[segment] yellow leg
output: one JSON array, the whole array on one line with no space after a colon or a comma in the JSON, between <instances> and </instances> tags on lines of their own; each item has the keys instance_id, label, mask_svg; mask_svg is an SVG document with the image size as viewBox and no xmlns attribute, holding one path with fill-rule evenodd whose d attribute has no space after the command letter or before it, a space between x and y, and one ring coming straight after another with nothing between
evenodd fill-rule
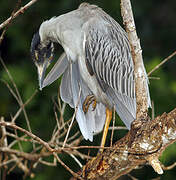
<instances>
[{"instance_id":1,"label":"yellow leg","mask_svg":"<svg viewBox=\"0 0 176 180\"><path fill-rule=\"evenodd\" d=\"M106 109L106 118L104 127L103 134L101 142L101 147L104 147L106 141L106 137L108 132L109 125L111 121L112 117L112 110L111 110L107 108ZM100 149L101 153L103 150L104 149Z\"/></svg>"}]
</instances>

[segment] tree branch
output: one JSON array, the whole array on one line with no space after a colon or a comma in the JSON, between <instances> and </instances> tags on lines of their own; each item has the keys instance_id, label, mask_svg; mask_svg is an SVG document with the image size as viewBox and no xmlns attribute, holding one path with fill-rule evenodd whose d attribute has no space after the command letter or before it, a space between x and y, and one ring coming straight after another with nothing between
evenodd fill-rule
<instances>
[{"instance_id":1,"label":"tree branch","mask_svg":"<svg viewBox=\"0 0 176 180\"><path fill-rule=\"evenodd\" d=\"M29 8L32 4L33 4L38 0L32 0L24 6L20 8L17 12L12 15L6 20L2 23L0 25L0 29L4 28L6 26L14 19L19 15L24 13L25 10Z\"/></svg>"},{"instance_id":2,"label":"tree branch","mask_svg":"<svg viewBox=\"0 0 176 180\"><path fill-rule=\"evenodd\" d=\"M146 75L147 77L145 70L143 62L142 51L140 44L140 41L137 35L136 30L131 4L130 0L121 0L121 15L122 13L123 22L125 26L131 48L131 51L134 63L134 69L135 83L136 101L137 105L137 109L136 120L139 124L139 126L142 122L139 121L142 119L146 119L148 110L148 96L146 86L147 82Z\"/></svg>"},{"instance_id":3,"label":"tree branch","mask_svg":"<svg viewBox=\"0 0 176 180\"><path fill-rule=\"evenodd\" d=\"M156 117L154 120L143 123L141 128L134 134L134 129L132 129L128 132L126 136L121 139L113 145L112 149L108 149L101 154L99 154L93 159L88 162L83 168L81 175L84 179L92 179L90 180L99 179L106 179L110 180L112 179L116 179L123 175L128 173L132 170L136 168L137 166L147 164L148 160L155 165L158 165L159 162L157 158L160 156L165 149L167 147L171 144L176 141L176 108L168 114L164 113L160 116ZM159 166L154 170L158 170L158 173L163 173ZM133 139L130 138L133 137Z\"/></svg>"}]
</instances>

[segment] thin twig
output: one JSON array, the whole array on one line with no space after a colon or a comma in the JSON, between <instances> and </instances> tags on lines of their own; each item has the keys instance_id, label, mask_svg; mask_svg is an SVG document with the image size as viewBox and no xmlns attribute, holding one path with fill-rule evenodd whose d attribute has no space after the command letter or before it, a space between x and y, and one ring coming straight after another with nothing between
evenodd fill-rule
<instances>
[{"instance_id":1,"label":"thin twig","mask_svg":"<svg viewBox=\"0 0 176 180\"><path fill-rule=\"evenodd\" d=\"M127 176L128 176L133 180L139 180L130 174L127 174Z\"/></svg>"},{"instance_id":2,"label":"thin twig","mask_svg":"<svg viewBox=\"0 0 176 180\"><path fill-rule=\"evenodd\" d=\"M124 126L119 126L111 127L110 125L109 130L114 130L112 129L117 130L128 130L128 128Z\"/></svg>"},{"instance_id":3,"label":"thin twig","mask_svg":"<svg viewBox=\"0 0 176 180\"><path fill-rule=\"evenodd\" d=\"M56 162L51 162L53 163L41 160L39 160L40 163L48 166L52 166L55 167L57 165Z\"/></svg>"},{"instance_id":4,"label":"thin twig","mask_svg":"<svg viewBox=\"0 0 176 180\"><path fill-rule=\"evenodd\" d=\"M8 145L6 133L6 127L5 126L1 126L2 135L1 139L0 139L3 146L3 147L7 147ZM4 117L1 117L0 120L0 122L3 122L1 123L5 122L4 119Z\"/></svg>"},{"instance_id":5,"label":"thin twig","mask_svg":"<svg viewBox=\"0 0 176 180\"><path fill-rule=\"evenodd\" d=\"M60 130L64 129L67 130L66 127L68 126L69 128L69 123L71 122L72 118L71 118L68 120L63 124L59 127L59 131Z\"/></svg>"},{"instance_id":6,"label":"thin twig","mask_svg":"<svg viewBox=\"0 0 176 180\"><path fill-rule=\"evenodd\" d=\"M23 152L23 148L21 144L21 141L17 141L18 146L20 151ZM15 129L14 131L16 136L18 136L17 130Z\"/></svg>"},{"instance_id":7,"label":"thin twig","mask_svg":"<svg viewBox=\"0 0 176 180\"><path fill-rule=\"evenodd\" d=\"M4 28L6 26L14 19L19 15L24 13L25 11L26 10L33 4L38 1L36 0L32 0L24 6L20 8L17 12L12 15L14 16L11 16L6 20L2 23L0 25L0 29Z\"/></svg>"},{"instance_id":8,"label":"thin twig","mask_svg":"<svg viewBox=\"0 0 176 180\"><path fill-rule=\"evenodd\" d=\"M28 136L26 135L21 136L23 137L19 137L14 134L7 132L6 131L6 135L14 138L19 141L30 142L32 142L32 139L27 139L26 137ZM10 147L12 146L7 146Z\"/></svg>"},{"instance_id":9,"label":"thin twig","mask_svg":"<svg viewBox=\"0 0 176 180\"><path fill-rule=\"evenodd\" d=\"M10 92L16 100L18 102L19 101L17 96L14 91L10 86L5 80L1 79L2 82L6 85Z\"/></svg>"},{"instance_id":10,"label":"thin twig","mask_svg":"<svg viewBox=\"0 0 176 180\"><path fill-rule=\"evenodd\" d=\"M39 142L41 143L39 144L42 144L48 151L52 152L55 150L51 148L48 143L44 141L37 136L30 132L12 123L8 122L0 122L0 126L6 126L20 131L29 136L35 140Z\"/></svg>"},{"instance_id":11,"label":"thin twig","mask_svg":"<svg viewBox=\"0 0 176 180\"><path fill-rule=\"evenodd\" d=\"M71 142L75 137L76 139L76 135L77 137L80 133L80 131L77 131L76 133L69 138L68 138L67 142Z\"/></svg>"},{"instance_id":12,"label":"thin twig","mask_svg":"<svg viewBox=\"0 0 176 180\"><path fill-rule=\"evenodd\" d=\"M18 158L15 154L11 153L10 152L11 157L15 160L17 166L26 174L30 174L31 178L33 175L33 173L30 173L30 171L28 167L26 166L28 165L24 165L22 162L21 158ZM11 171L10 169L9 171Z\"/></svg>"},{"instance_id":13,"label":"thin twig","mask_svg":"<svg viewBox=\"0 0 176 180\"><path fill-rule=\"evenodd\" d=\"M38 91L39 90L35 90L33 94L31 96L23 105L23 106L20 107L16 114L15 115L12 119L13 120L11 120L13 124L21 112L23 108L24 105L24 107L31 101Z\"/></svg>"},{"instance_id":14,"label":"thin twig","mask_svg":"<svg viewBox=\"0 0 176 180\"><path fill-rule=\"evenodd\" d=\"M27 125L28 129L32 134L32 132L29 121L27 114L25 109L24 104L22 100L21 96L17 87L14 81L12 76L6 66L2 58L0 56L0 60L3 66L7 73L9 78L12 83L13 87L14 86L18 99L17 97L17 101L20 106L20 108L21 106L25 117L25 118ZM35 149L35 143L31 144L33 145L33 149Z\"/></svg>"},{"instance_id":15,"label":"thin twig","mask_svg":"<svg viewBox=\"0 0 176 180\"><path fill-rule=\"evenodd\" d=\"M60 164L64 167L66 168L64 169L66 169L75 177L79 179L84 180L80 177L79 176L79 175L71 170L66 164L62 161L61 160L55 152L53 152L54 157L55 157Z\"/></svg>"},{"instance_id":16,"label":"thin twig","mask_svg":"<svg viewBox=\"0 0 176 180\"><path fill-rule=\"evenodd\" d=\"M22 152L19 151L14 149L10 149L7 147L0 147L0 152L3 152L7 154L7 153L10 154L15 154L16 156L24 158L31 161L35 161L39 159L41 156L45 157L46 155L46 157L51 155L51 153L46 153L34 154Z\"/></svg>"},{"instance_id":17,"label":"thin twig","mask_svg":"<svg viewBox=\"0 0 176 180\"><path fill-rule=\"evenodd\" d=\"M61 103L60 96L60 92L58 89L58 98L57 96L58 102L58 109L60 113L60 119L61 125L62 125L66 124L64 123L63 114ZM65 126L63 126L64 128L65 130Z\"/></svg>"},{"instance_id":18,"label":"thin twig","mask_svg":"<svg viewBox=\"0 0 176 180\"><path fill-rule=\"evenodd\" d=\"M176 55L176 51L173 52L173 53L166 58L160 63L156 66L154 66L156 67L152 69L148 74L148 76L149 76L160 67L170 59L174 56Z\"/></svg>"},{"instance_id":19,"label":"thin twig","mask_svg":"<svg viewBox=\"0 0 176 180\"><path fill-rule=\"evenodd\" d=\"M0 37L0 44L1 44L4 38L4 36L7 30L7 28L5 28L2 33Z\"/></svg>"},{"instance_id":20,"label":"thin twig","mask_svg":"<svg viewBox=\"0 0 176 180\"><path fill-rule=\"evenodd\" d=\"M72 146L74 147L71 146L67 147L66 147L53 150L56 152L60 152L62 150L71 150L84 149L112 149L112 147L108 147L94 146L74 146L76 147Z\"/></svg>"},{"instance_id":21,"label":"thin twig","mask_svg":"<svg viewBox=\"0 0 176 180\"><path fill-rule=\"evenodd\" d=\"M70 124L68 123L70 123L72 119L69 119L68 121L64 123L65 124L61 126L58 130L58 132L57 130L54 135L54 138L53 136L50 142L54 142L55 139L57 143L59 143L58 139L62 138L62 137L66 135L64 134L66 134L68 129L64 128L65 125L66 128L66 126ZM59 132L62 130L64 131L61 133L58 133L59 130Z\"/></svg>"},{"instance_id":22,"label":"thin twig","mask_svg":"<svg viewBox=\"0 0 176 180\"><path fill-rule=\"evenodd\" d=\"M8 28L8 27L10 24L13 18L14 14L17 10L19 7L21 3L21 0L17 0L19 1L17 2L15 7L11 14L11 19L7 25L4 29L0 37L0 43L1 45L3 38L4 40L4 36Z\"/></svg>"},{"instance_id":23,"label":"thin twig","mask_svg":"<svg viewBox=\"0 0 176 180\"><path fill-rule=\"evenodd\" d=\"M80 157L80 158L85 159L92 159L92 157L81 153L78 151L77 151L76 147L78 146L72 146L71 144L67 145L69 144L64 145L66 146L64 149L59 147L57 150L57 147L55 151L58 153L64 152L73 154ZM75 149L72 149L72 147L75 147Z\"/></svg>"},{"instance_id":24,"label":"thin twig","mask_svg":"<svg viewBox=\"0 0 176 180\"><path fill-rule=\"evenodd\" d=\"M57 116L57 114L58 113L54 112L55 113L55 117L57 125L56 127L55 125L55 127L52 134L51 138L50 143L54 143L56 141L57 142L59 138L56 137L60 136L60 131L58 129L59 124Z\"/></svg>"},{"instance_id":25,"label":"thin twig","mask_svg":"<svg viewBox=\"0 0 176 180\"><path fill-rule=\"evenodd\" d=\"M75 161L79 166L81 169L83 166L79 160L72 154L68 153Z\"/></svg>"},{"instance_id":26,"label":"thin twig","mask_svg":"<svg viewBox=\"0 0 176 180\"><path fill-rule=\"evenodd\" d=\"M176 161L175 163L171 164L173 165L167 166L162 165L163 170L170 170L174 168L175 166L176 168Z\"/></svg>"},{"instance_id":27,"label":"thin twig","mask_svg":"<svg viewBox=\"0 0 176 180\"><path fill-rule=\"evenodd\" d=\"M72 120L69 126L65 139L63 144L63 148L64 148L69 135L71 128L73 124L73 122L75 118L78 108L78 105L80 101L81 89L81 87L79 91L78 101L76 105L75 111L73 115Z\"/></svg>"},{"instance_id":28,"label":"thin twig","mask_svg":"<svg viewBox=\"0 0 176 180\"><path fill-rule=\"evenodd\" d=\"M9 160L4 162L0 164L0 168L2 168L2 167L7 165L8 164L13 163L11 162L15 162L15 159L11 159Z\"/></svg>"},{"instance_id":29,"label":"thin twig","mask_svg":"<svg viewBox=\"0 0 176 180\"><path fill-rule=\"evenodd\" d=\"M152 76L148 77L149 79L154 80L160 80L160 77L150 77Z\"/></svg>"}]
</instances>

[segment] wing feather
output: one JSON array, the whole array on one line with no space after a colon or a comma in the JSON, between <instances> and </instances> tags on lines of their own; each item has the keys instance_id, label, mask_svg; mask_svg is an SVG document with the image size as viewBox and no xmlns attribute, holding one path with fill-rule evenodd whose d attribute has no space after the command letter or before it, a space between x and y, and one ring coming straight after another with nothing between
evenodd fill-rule
<instances>
[{"instance_id":1,"label":"wing feather","mask_svg":"<svg viewBox=\"0 0 176 180\"><path fill-rule=\"evenodd\" d=\"M85 39L85 60L89 62L97 79L100 84L100 87L104 87L106 84L106 88L102 89L107 95L111 101L116 107L116 110L122 120L126 125L129 129L131 122L136 118L136 102L135 91L134 70L134 66L131 54L130 47L126 33L117 22L108 15L103 11L100 8L97 13L101 15L90 19L83 27ZM150 107L150 96L148 86L148 79L146 73L146 87L148 95L148 107Z\"/></svg>"},{"instance_id":2,"label":"wing feather","mask_svg":"<svg viewBox=\"0 0 176 180\"><path fill-rule=\"evenodd\" d=\"M63 53L59 58L51 70L47 75L45 79L44 80L42 88L44 88L44 87L49 85L59 78L65 71L69 64L67 57L65 53Z\"/></svg>"},{"instance_id":3,"label":"wing feather","mask_svg":"<svg viewBox=\"0 0 176 180\"><path fill-rule=\"evenodd\" d=\"M62 78L60 87L60 91L61 99L65 102L69 104L72 108L74 107L73 98L72 88L71 81L71 71L70 73L71 68L69 67L72 65L69 65L65 71Z\"/></svg>"},{"instance_id":4,"label":"wing feather","mask_svg":"<svg viewBox=\"0 0 176 180\"><path fill-rule=\"evenodd\" d=\"M126 34L124 30L120 27L110 21L106 21L90 20L84 28L86 41L85 44L85 51L86 61L88 61L92 67L94 73L102 88L104 83L109 87L104 90L107 95L110 99L112 103L116 106L116 110L121 118L129 129L131 122L135 119L136 115L136 102L134 84L134 77L133 73L134 71L134 67L132 59L130 52L130 48Z\"/></svg>"},{"instance_id":5,"label":"wing feather","mask_svg":"<svg viewBox=\"0 0 176 180\"><path fill-rule=\"evenodd\" d=\"M87 113L84 113L83 108L82 110L82 105L87 95L91 94L91 92L87 85L85 84L80 75L79 69L77 63L72 63L71 65L70 63L71 81L71 85L73 101L74 107L78 106L76 117L77 120L81 131L85 139L90 139L88 140L93 141L93 135L96 133L100 132L103 128L103 127L105 120L106 115L105 110L105 106L101 103L99 103L94 111L93 112L91 108L90 107ZM79 98L79 92L81 88L80 101ZM78 102L79 99L79 104Z\"/></svg>"}]
</instances>

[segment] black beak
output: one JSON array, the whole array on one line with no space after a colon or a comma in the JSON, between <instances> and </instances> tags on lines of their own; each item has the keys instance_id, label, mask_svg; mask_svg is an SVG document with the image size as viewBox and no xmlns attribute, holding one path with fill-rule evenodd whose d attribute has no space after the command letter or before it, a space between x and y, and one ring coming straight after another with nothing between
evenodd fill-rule
<instances>
[{"instance_id":1,"label":"black beak","mask_svg":"<svg viewBox=\"0 0 176 180\"><path fill-rule=\"evenodd\" d=\"M39 83L40 90L42 90L43 86L43 83L45 76L46 69L48 65L48 62L46 61L44 61L44 63L37 66L38 71L38 75Z\"/></svg>"}]
</instances>

